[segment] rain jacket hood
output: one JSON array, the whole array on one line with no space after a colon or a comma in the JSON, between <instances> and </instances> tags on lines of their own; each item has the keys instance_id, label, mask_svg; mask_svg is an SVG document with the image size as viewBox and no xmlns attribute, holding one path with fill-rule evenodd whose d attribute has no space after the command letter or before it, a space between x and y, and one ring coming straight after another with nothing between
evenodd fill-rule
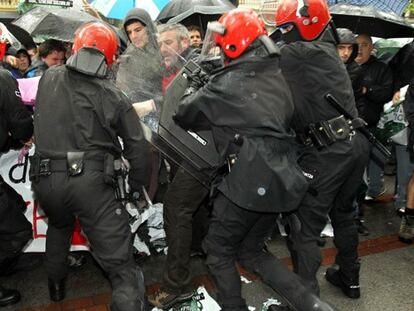
<instances>
[{"instance_id":1,"label":"rain jacket hood","mask_svg":"<svg viewBox=\"0 0 414 311\"><path fill-rule=\"evenodd\" d=\"M353 46L353 51L349 58L346 62L346 64L348 64L354 61L357 56L358 52L358 43L357 45L355 34L350 30L346 28L338 28L337 31L339 39L339 44L352 44Z\"/></svg>"},{"instance_id":2,"label":"rain jacket hood","mask_svg":"<svg viewBox=\"0 0 414 311\"><path fill-rule=\"evenodd\" d=\"M151 17L147 11L143 9L139 8L134 8L129 11L126 16L124 20L123 25L125 33L126 33L126 26L129 22L134 21L138 21L142 23L146 28L147 33L149 42L149 43L153 49L154 48L158 47L157 36L157 32L155 24L152 22ZM128 40L129 41L130 41L128 36L127 34Z\"/></svg>"}]
</instances>

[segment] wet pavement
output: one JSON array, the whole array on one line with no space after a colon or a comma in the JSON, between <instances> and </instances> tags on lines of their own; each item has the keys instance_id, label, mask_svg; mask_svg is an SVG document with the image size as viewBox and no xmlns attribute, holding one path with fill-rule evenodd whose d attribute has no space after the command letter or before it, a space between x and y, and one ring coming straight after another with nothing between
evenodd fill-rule
<instances>
[{"instance_id":1,"label":"wet pavement","mask_svg":"<svg viewBox=\"0 0 414 311\"><path fill-rule=\"evenodd\" d=\"M362 294L360 299L353 300L345 297L340 290L327 283L324 279L324 274L326 267L333 263L335 252L331 238L326 238L326 244L323 249L323 264L318 274L321 290L321 297L342 311L414 311L414 246L405 244L398 241L397 235L400 219L395 213L392 200L394 177L386 177L387 192L379 202L366 204L365 214L366 224L370 231L368 236L360 238L359 253L361 257L361 278L360 282ZM93 258L86 252L87 262L83 267L71 270L67 282L67 291L66 298L62 303L51 304L48 297L46 273L43 264L31 271L21 272L9 277L0 277L0 284L6 287L18 289L22 295L22 300L16 305L0 308L5 311L18 310L49 310L81 310L98 311L109 310L107 304L110 300L110 286L102 271L95 263ZM243 293L248 304L260 311L264 301L270 298L278 298L275 293L254 276L241 270L241 274L252 282L243 284ZM165 255L149 256L141 262L145 275L148 295L152 293L159 287ZM214 298L215 288L202 259L195 257L191 262L194 285L204 285ZM275 234L268 246L269 250L288 265L290 261L288 252L284 244L284 240L279 234ZM43 254L37 254L36 257L43 257Z\"/></svg>"}]
</instances>

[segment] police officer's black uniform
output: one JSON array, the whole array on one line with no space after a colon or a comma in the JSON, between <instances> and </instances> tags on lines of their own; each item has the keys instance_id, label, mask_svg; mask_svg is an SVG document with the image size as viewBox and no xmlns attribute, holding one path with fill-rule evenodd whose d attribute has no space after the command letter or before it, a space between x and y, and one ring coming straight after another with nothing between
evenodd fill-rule
<instances>
[{"instance_id":1,"label":"police officer's black uniform","mask_svg":"<svg viewBox=\"0 0 414 311\"><path fill-rule=\"evenodd\" d=\"M207 263L218 287L218 301L223 310L247 310L246 304L241 295L241 281L235 266L236 261L257 274L284 298L296 310L330 310L306 289L297 276L291 272L272 255L263 251L265 238L269 236L276 223L277 213L290 211L296 208L307 188L306 182L296 163L291 142L294 136L288 129L293 107L289 91L279 69L279 58L274 54L270 55L257 41L258 45L212 75L209 83L192 95L184 99L178 110L175 118L182 127L196 131L210 129L213 133L215 144L224 164L228 159L231 171L215 181L218 193L214 199L213 213L208 233L203 243L207 256Z\"/></svg>"},{"instance_id":2,"label":"police officer's black uniform","mask_svg":"<svg viewBox=\"0 0 414 311\"><path fill-rule=\"evenodd\" d=\"M67 274L66 260L69 249L75 218L79 218L81 226L89 241L93 255L107 273L113 288L112 310L141 310L144 293L142 272L135 266L132 256L132 244L128 216L121 203L116 200L112 180L113 159L123 155L130 163L129 183L133 191L138 191L146 178L147 147L138 118L129 100L100 72L88 68L86 64L104 63L102 54L89 50L83 51L71 57L66 65L49 69L43 76L39 85L35 115L35 132L36 150L35 155L31 160L32 167L31 172L34 192L38 201L48 217L48 227L46 247L46 266L50 282L60 282ZM72 154L69 152L84 152L83 156L78 153ZM118 137L122 138L123 144L122 148ZM85 53L91 53L82 59Z\"/></svg>"},{"instance_id":3,"label":"police officer's black uniform","mask_svg":"<svg viewBox=\"0 0 414 311\"><path fill-rule=\"evenodd\" d=\"M25 217L23 213L25 204L21 196L11 187L5 183L0 175L0 274L7 273L15 262L20 253L23 248L32 237L32 228L30 223ZM33 121L31 115L21 102L20 95L16 81L8 71L0 68L0 153L7 152L11 147L21 145L21 141L27 141L33 136ZM17 302L21 298L17 291L5 289L0 286L0 306Z\"/></svg>"},{"instance_id":4,"label":"police officer's black uniform","mask_svg":"<svg viewBox=\"0 0 414 311\"><path fill-rule=\"evenodd\" d=\"M329 215L331 219L335 235L334 242L338 250L336 260L344 279L348 285L359 286L359 266L357 250L358 234L354 219L354 209L352 203L362 179L363 172L367 163L369 152L368 142L362 135L349 129L347 120L340 117L340 113L325 100L324 96L329 93L333 94L345 110L353 117L357 117L351 82L343 64L336 51L335 42L326 30L319 40L310 42L298 41L283 46L280 65L284 76L292 92L295 109L292 125L302 145L301 156L299 163L309 180L311 190L307 193L298 210L298 215L302 224L300 234L290 234L291 240L289 244L295 271L310 284L315 293L319 292L316 274L321 262L320 250L317 243ZM320 132L323 121L329 121L324 127L324 131ZM321 145L316 141L320 138Z\"/></svg>"}]
</instances>

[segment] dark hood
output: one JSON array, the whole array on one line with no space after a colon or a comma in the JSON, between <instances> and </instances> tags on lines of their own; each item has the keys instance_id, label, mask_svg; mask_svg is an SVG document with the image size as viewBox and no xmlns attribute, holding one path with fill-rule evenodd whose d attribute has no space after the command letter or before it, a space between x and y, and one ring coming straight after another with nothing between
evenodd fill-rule
<instances>
[{"instance_id":1,"label":"dark hood","mask_svg":"<svg viewBox=\"0 0 414 311\"><path fill-rule=\"evenodd\" d=\"M357 56L358 52L358 45L356 41L356 37L354 33L350 30L346 28L337 28L337 31L339 39L339 44L352 44L353 46L353 51L348 60L345 64L349 64L353 62Z\"/></svg>"},{"instance_id":2,"label":"dark hood","mask_svg":"<svg viewBox=\"0 0 414 311\"><path fill-rule=\"evenodd\" d=\"M150 15L149 14L146 10L139 8L132 8L127 14L123 22L123 27L126 34L126 30L125 28L128 23L133 20L136 20L140 22L146 26L147 34L148 34L149 44L154 48L158 48L157 35L157 30L155 25L152 20ZM128 40L129 42L129 37Z\"/></svg>"}]
</instances>

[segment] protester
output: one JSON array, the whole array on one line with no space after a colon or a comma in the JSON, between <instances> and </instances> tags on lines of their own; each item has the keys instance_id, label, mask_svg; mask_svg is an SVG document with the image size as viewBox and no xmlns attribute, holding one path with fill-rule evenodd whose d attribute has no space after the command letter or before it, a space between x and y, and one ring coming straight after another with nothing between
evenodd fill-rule
<instances>
[{"instance_id":1,"label":"protester","mask_svg":"<svg viewBox=\"0 0 414 311\"><path fill-rule=\"evenodd\" d=\"M135 8L130 10L124 20L124 29L128 36L129 44L119 61L119 67L116 82L118 87L127 94L130 99L134 102L134 107L142 121L156 131L159 116L162 104L162 95L161 88L163 73L161 54L158 46L156 25L152 22L150 15L143 9Z\"/></svg>"},{"instance_id":2,"label":"protester","mask_svg":"<svg viewBox=\"0 0 414 311\"><path fill-rule=\"evenodd\" d=\"M374 131L378 123L384 104L390 101L393 95L393 77L391 69L384 63L371 54L374 48L371 37L365 34L360 34L357 38L357 42L359 47L358 51L358 55L355 60L361 67L362 71L362 94L356 102L359 116L367 122L368 128ZM369 162L367 170L368 180L368 189L366 195L366 200L373 200L385 193L383 174L385 162L376 155L375 148L371 152L371 158Z\"/></svg>"},{"instance_id":3,"label":"protester","mask_svg":"<svg viewBox=\"0 0 414 311\"><path fill-rule=\"evenodd\" d=\"M202 40L201 31L200 27L193 25L190 26L186 28L188 29L190 36L190 46L194 48L201 48L202 46Z\"/></svg>"},{"instance_id":4,"label":"protester","mask_svg":"<svg viewBox=\"0 0 414 311\"><path fill-rule=\"evenodd\" d=\"M12 70L12 72L13 76L17 79L34 77L35 69L36 68L31 68L31 60L30 56L26 50L25 49L21 49L16 52L16 56L19 60L19 64L18 68Z\"/></svg>"},{"instance_id":5,"label":"protester","mask_svg":"<svg viewBox=\"0 0 414 311\"><path fill-rule=\"evenodd\" d=\"M65 63L65 57L66 49L64 45L61 41L51 39L45 41L41 44L38 49L39 57L38 59L34 61L32 65L34 69L34 76L40 76L50 67L56 65L61 65Z\"/></svg>"},{"instance_id":6,"label":"protester","mask_svg":"<svg viewBox=\"0 0 414 311\"><path fill-rule=\"evenodd\" d=\"M193 241L193 232L202 237L206 234L208 218L204 217L206 208L205 204L208 196L209 190L182 168L177 169L171 164L173 178L164 196L164 226L168 246L168 250L161 289L149 298L149 302L158 308L167 309L176 303L190 299L192 294L190 259L192 245L201 243L201 241ZM189 46L189 35L187 30L183 25L177 24L163 25L159 27L161 52L164 58L164 62L170 76L174 77L184 64L182 60L194 59L199 54ZM168 88L164 96L168 98L174 89ZM173 79L168 78L168 83Z\"/></svg>"},{"instance_id":7,"label":"protester","mask_svg":"<svg viewBox=\"0 0 414 311\"><path fill-rule=\"evenodd\" d=\"M339 44L337 44L337 50L339 55L346 67L349 76L351 80L355 100L358 100L362 95L362 68L354 61L358 54L358 45L356 41L356 37L354 33L348 29L344 28L339 28L337 29L339 40ZM354 203L356 210L355 218L358 230L361 235L366 236L369 234L369 230L365 225L365 220L364 220L362 203L365 197L365 193L367 188L365 183L362 183L359 189L358 189Z\"/></svg>"},{"instance_id":8,"label":"protester","mask_svg":"<svg viewBox=\"0 0 414 311\"><path fill-rule=\"evenodd\" d=\"M363 124L362 120L358 119L351 82L335 48L337 44L335 31L327 5L325 0L309 0L305 3L297 0L282 0L276 10L276 23L282 33L282 39L285 43L281 48L281 69L292 93L295 109L292 124L301 147L299 164L309 181L309 189L301 203L297 212L302 227L299 232L291 231L288 238L288 245L291 255L295 272L306 281L315 294L320 294L316 275L321 263L321 255L318 241L329 215L334 231L334 243L338 251L336 262L340 269L328 268L326 278L332 284L341 288L347 297L360 298L359 275L360 265L357 252L358 234L354 219L353 199L360 184L369 153L367 140L355 129ZM339 105L351 116L352 120L347 119L324 97L329 93L339 101Z\"/></svg>"},{"instance_id":9,"label":"protester","mask_svg":"<svg viewBox=\"0 0 414 311\"><path fill-rule=\"evenodd\" d=\"M127 212L119 201L115 199L113 160L122 156L127 159L130 165L128 180L132 192L139 192L146 181L147 157L147 148L137 116L129 100L110 80L106 79L108 72L116 57L119 42L114 31L103 23L91 22L80 27L75 34L73 52L66 65L49 68L43 75L39 85L34 121L36 147L35 154L31 159L31 168L30 173L34 194L48 218L48 226L46 242L46 268L48 276L48 287L51 300L58 301L64 299L67 268L66 260L76 217L80 220L82 228L90 243L92 252L95 258L105 271L112 285L112 300L111 309L115 311L143 310L144 284L142 272L134 263L132 255L132 241ZM123 142L123 149L120 144L119 136Z\"/></svg>"},{"instance_id":10,"label":"protester","mask_svg":"<svg viewBox=\"0 0 414 311\"><path fill-rule=\"evenodd\" d=\"M179 71L187 61L196 57L199 52L199 50L191 48L190 45L189 32L182 24L166 24L158 26L159 36L159 41L160 49L166 71L163 81L163 88L164 92L169 84L175 77Z\"/></svg>"},{"instance_id":11,"label":"protester","mask_svg":"<svg viewBox=\"0 0 414 311\"><path fill-rule=\"evenodd\" d=\"M0 274L4 275L15 271L21 252L28 241L32 239L32 229L31 225L25 217L24 212L26 205L22 198L17 192L4 182L3 178L0 175ZM19 93L17 83L8 71L0 68L0 153L7 152L12 146L22 146L22 143L29 141L33 133L33 125L31 116L29 112L23 105L19 97ZM3 288L0 284L0 306L4 306L16 303L20 300L20 293L15 290ZM0 55L0 60L5 55Z\"/></svg>"},{"instance_id":12,"label":"protester","mask_svg":"<svg viewBox=\"0 0 414 311\"><path fill-rule=\"evenodd\" d=\"M289 305L296 310L333 310L328 305L321 301L304 286L298 276L291 272L271 254L263 251L265 240L275 225L278 213L292 211L297 207L306 189L306 181L296 163L293 146L293 132L288 128L294 108L288 88L279 68L279 50L267 36L264 23L253 10L235 9L222 16L218 22L210 24L211 37L222 50L227 65L215 71L206 84L200 82L199 77L194 77L186 96L182 101L175 117L176 122L185 129L196 131L201 130L212 130L216 147L222 164L229 168L227 173L220 174L213 184L217 185L215 189L213 213L209 231L203 243L207 256L206 262L214 278L218 291L218 302L223 310L249 310L241 294L241 283L240 276L236 268L236 261L249 270L257 274L286 300ZM295 223L296 217L287 217ZM211 46L207 41L204 45ZM211 38L207 32L206 38Z\"/></svg>"}]
</instances>

